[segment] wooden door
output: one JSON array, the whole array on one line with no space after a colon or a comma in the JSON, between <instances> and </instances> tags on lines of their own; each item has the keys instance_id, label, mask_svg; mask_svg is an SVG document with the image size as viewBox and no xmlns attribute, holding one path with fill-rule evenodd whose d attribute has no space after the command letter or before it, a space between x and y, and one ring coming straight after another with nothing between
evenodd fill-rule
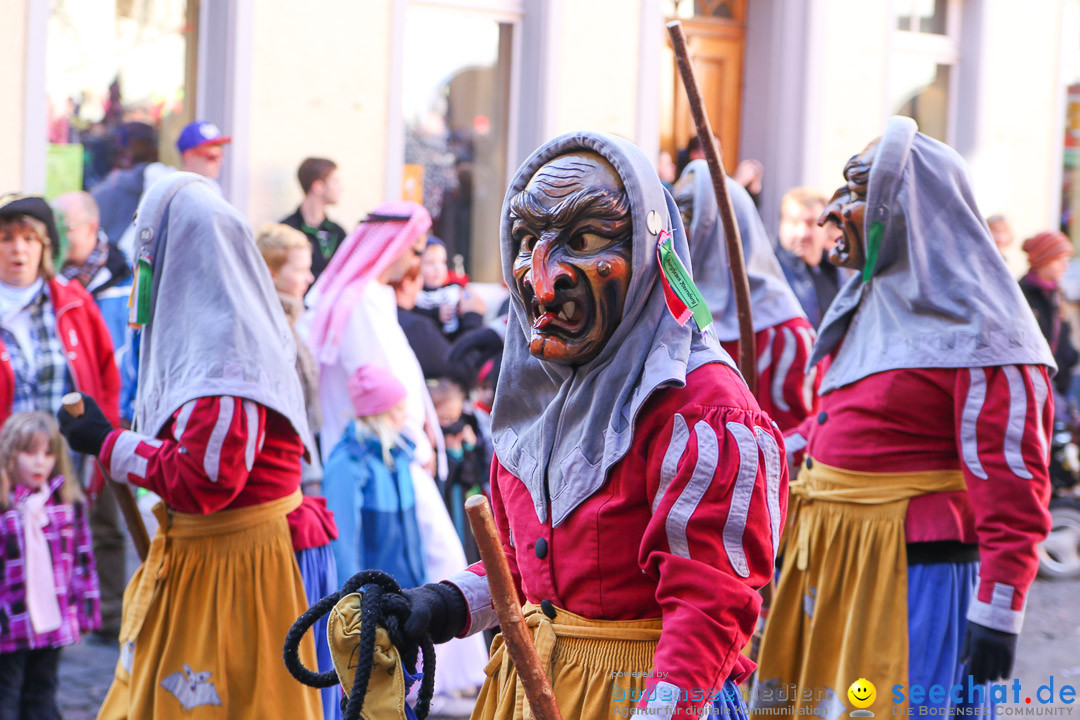
<instances>
[{"instance_id":1,"label":"wooden door","mask_svg":"<svg viewBox=\"0 0 1080 720\"><path fill-rule=\"evenodd\" d=\"M738 155L743 75L743 61L745 41L745 26L740 17L732 20L696 18L682 20L698 83L714 133L720 138L725 168L730 173L734 171L739 159ZM696 133L669 39L663 53L662 87L661 148L670 152L674 159Z\"/></svg>"}]
</instances>

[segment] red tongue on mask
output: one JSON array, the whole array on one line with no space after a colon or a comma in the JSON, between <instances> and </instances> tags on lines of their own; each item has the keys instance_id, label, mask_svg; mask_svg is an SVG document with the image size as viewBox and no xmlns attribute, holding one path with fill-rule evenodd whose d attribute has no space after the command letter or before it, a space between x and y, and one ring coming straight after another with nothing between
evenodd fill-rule
<instances>
[{"instance_id":1,"label":"red tongue on mask","mask_svg":"<svg viewBox=\"0 0 1080 720\"><path fill-rule=\"evenodd\" d=\"M542 330L556 319L556 312L548 311L538 317L533 326L534 330Z\"/></svg>"}]
</instances>

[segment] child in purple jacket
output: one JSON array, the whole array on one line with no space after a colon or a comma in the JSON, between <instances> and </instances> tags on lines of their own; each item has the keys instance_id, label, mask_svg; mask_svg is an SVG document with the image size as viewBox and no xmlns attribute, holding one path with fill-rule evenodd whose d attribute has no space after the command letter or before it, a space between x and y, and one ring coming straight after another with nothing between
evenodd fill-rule
<instances>
[{"instance_id":1,"label":"child in purple jacket","mask_svg":"<svg viewBox=\"0 0 1080 720\"><path fill-rule=\"evenodd\" d=\"M70 469L67 448L54 419L47 413L38 411L13 413L0 431L0 719L60 717L56 703L60 648L77 642L81 634L100 627L99 592L92 551L86 503Z\"/></svg>"}]
</instances>

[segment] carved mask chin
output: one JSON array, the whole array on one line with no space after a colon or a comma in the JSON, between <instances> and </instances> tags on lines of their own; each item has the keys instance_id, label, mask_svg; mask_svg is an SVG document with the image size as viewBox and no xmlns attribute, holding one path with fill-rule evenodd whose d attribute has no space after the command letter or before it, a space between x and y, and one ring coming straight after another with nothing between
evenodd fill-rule
<instances>
[{"instance_id":1,"label":"carved mask chin","mask_svg":"<svg viewBox=\"0 0 1080 720\"><path fill-rule=\"evenodd\" d=\"M861 271L866 262L864 232L869 178L880 138L870 143L862 152L849 160L844 169L846 184L838 188L819 219L819 226L831 222L841 229L841 234L835 245L828 253L828 260L835 265Z\"/></svg>"},{"instance_id":2,"label":"carved mask chin","mask_svg":"<svg viewBox=\"0 0 1080 720\"><path fill-rule=\"evenodd\" d=\"M518 247L512 271L531 327L529 346L531 354L546 361L575 365L587 363L600 353L619 324L631 277L632 226L630 204L623 183L610 163L594 152L580 152L559 156L539 168L523 191L510 200L511 233Z\"/></svg>"}]
</instances>

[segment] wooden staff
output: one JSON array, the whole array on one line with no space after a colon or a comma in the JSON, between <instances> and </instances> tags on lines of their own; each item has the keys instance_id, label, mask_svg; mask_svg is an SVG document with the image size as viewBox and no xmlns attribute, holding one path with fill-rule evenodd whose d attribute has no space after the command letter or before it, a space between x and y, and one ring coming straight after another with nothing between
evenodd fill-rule
<instances>
[{"instance_id":1,"label":"wooden staff","mask_svg":"<svg viewBox=\"0 0 1080 720\"><path fill-rule=\"evenodd\" d=\"M688 99L695 126L708 166L720 216L723 226L736 303L740 333L738 366L752 393L756 393L757 376L756 371L756 350L748 281L739 231L726 186L726 175L721 162L721 154L704 107L687 47L686 37L679 20L667 24L678 67Z\"/></svg>"},{"instance_id":2,"label":"wooden staff","mask_svg":"<svg viewBox=\"0 0 1080 720\"><path fill-rule=\"evenodd\" d=\"M128 485L114 481L104 469L98 460L94 458L95 465L110 485L123 516L140 560L145 560L150 546L150 540L134 495L131 489ZM85 411L82 394L78 392L72 392L63 396L62 401L63 406L72 417L81 417Z\"/></svg>"},{"instance_id":3,"label":"wooden staff","mask_svg":"<svg viewBox=\"0 0 1080 720\"><path fill-rule=\"evenodd\" d=\"M485 569L494 606L506 647L517 671L533 714L539 720L562 720L550 684L541 664L524 618L514 582L498 534L487 498L482 495L474 495L465 502L466 511Z\"/></svg>"}]
</instances>

